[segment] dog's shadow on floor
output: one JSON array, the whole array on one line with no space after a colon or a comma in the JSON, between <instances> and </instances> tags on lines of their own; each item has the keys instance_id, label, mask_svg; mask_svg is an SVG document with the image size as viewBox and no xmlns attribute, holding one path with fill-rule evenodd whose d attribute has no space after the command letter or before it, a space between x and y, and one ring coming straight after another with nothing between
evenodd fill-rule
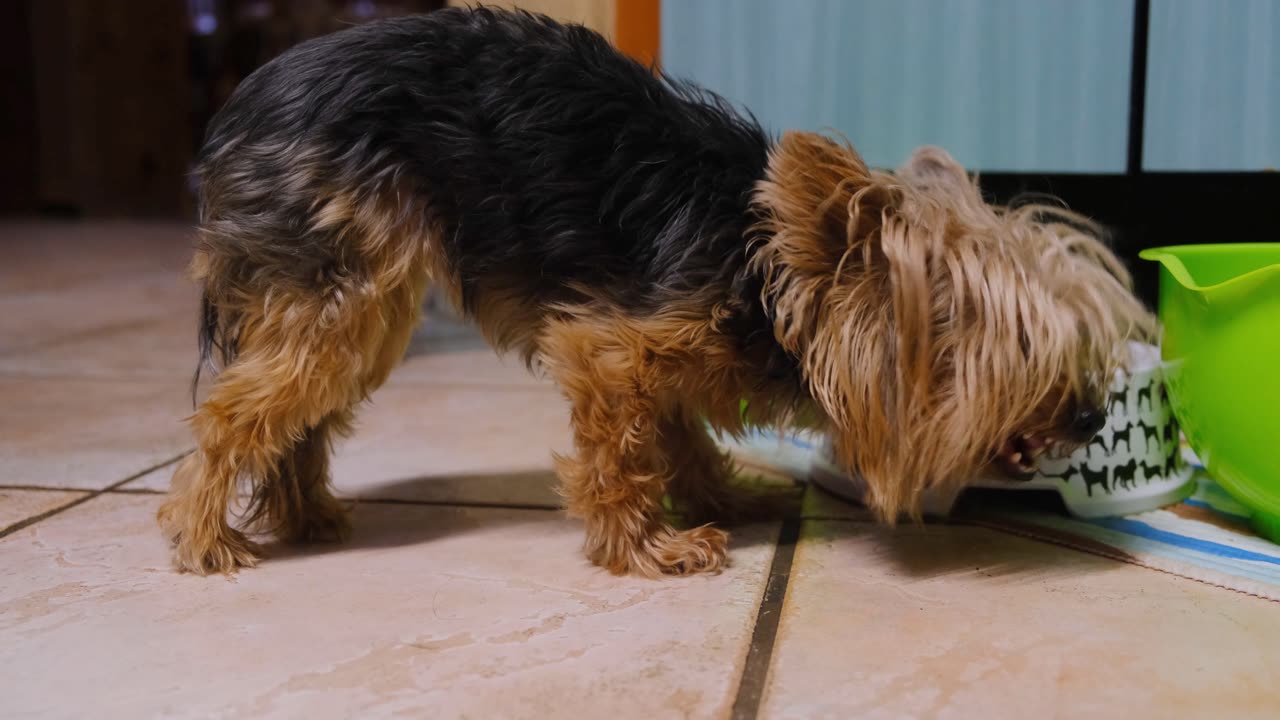
<instances>
[{"instance_id":1,"label":"dog's shadow on floor","mask_svg":"<svg viewBox=\"0 0 1280 720\"><path fill-rule=\"evenodd\" d=\"M558 480L554 472L548 469L489 472L426 475L387 481L361 488L355 500L359 504L411 504L521 510L558 510L564 505L557 490Z\"/></svg>"},{"instance_id":2,"label":"dog's shadow on floor","mask_svg":"<svg viewBox=\"0 0 1280 720\"><path fill-rule=\"evenodd\" d=\"M365 551L425 544L444 538L483 531L488 532L506 526L564 521L554 489L555 475L549 471L517 471L506 473L431 475L399 479L360 489L357 496L340 498L349 508L350 536L342 542L287 543L268 540L263 546L269 560L276 562L324 554Z\"/></svg>"},{"instance_id":3,"label":"dog's shadow on floor","mask_svg":"<svg viewBox=\"0 0 1280 720\"><path fill-rule=\"evenodd\" d=\"M1053 494L1029 493L971 492L962 497L947 519L929 519L923 524L903 523L891 528L873 521L869 515L853 514L850 521L814 519L807 525L804 536L813 541L857 545L853 552L873 554L876 559L872 562L913 581L927 581L948 577L974 576L998 583L1040 582L1049 579L1104 572L1113 561L1074 549L1017 535L984 523L984 514L995 507L1002 511L1063 512L1060 498Z\"/></svg>"},{"instance_id":4,"label":"dog's shadow on floor","mask_svg":"<svg viewBox=\"0 0 1280 720\"><path fill-rule=\"evenodd\" d=\"M279 562L333 553L356 552L421 545L457 536L502 533L511 528L528 525L557 526L553 533L569 525L576 536L582 534L581 522L567 517L556 489L557 479L553 471L543 471L423 476L397 480L362 489L358 497L345 500L350 503L351 536L345 541L296 544L268 541L263 546L267 562ZM777 531L761 529L771 518L758 513L743 521L720 524L731 532L731 550L776 540ZM677 527L686 527L690 524L677 512L668 516ZM512 537L529 539L530 533L511 533ZM776 515L793 511L789 507L779 506ZM535 531L532 536L538 537L543 531Z\"/></svg>"}]
</instances>

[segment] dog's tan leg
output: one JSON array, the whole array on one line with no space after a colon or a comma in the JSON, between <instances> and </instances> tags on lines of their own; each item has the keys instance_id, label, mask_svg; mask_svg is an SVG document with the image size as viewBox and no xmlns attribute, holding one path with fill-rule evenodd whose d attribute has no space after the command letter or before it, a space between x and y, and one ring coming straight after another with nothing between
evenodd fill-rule
<instances>
[{"instance_id":1,"label":"dog's tan leg","mask_svg":"<svg viewBox=\"0 0 1280 720\"><path fill-rule=\"evenodd\" d=\"M227 512L240 478L248 478L253 488L249 518L287 539L299 540L340 537L347 531L344 510L328 489L328 456L331 437L348 427L353 406L384 381L403 353L414 325L425 284L425 268L390 283L363 283L325 294L279 293L244 303L240 310L239 355L221 372L192 422L199 449L178 467L171 496L159 512L160 523L175 543L174 560L179 569L198 573L229 572L256 562L255 547L227 521Z\"/></svg>"},{"instance_id":2,"label":"dog's tan leg","mask_svg":"<svg viewBox=\"0 0 1280 720\"><path fill-rule=\"evenodd\" d=\"M159 521L174 543L174 563L180 570L198 573L225 572L256 564L257 550L240 531L231 527L226 516L242 474L258 483L278 481L273 476L284 455L308 427L333 410L310 400L308 389L298 384L301 378L292 377L296 368L280 355L250 348L239 360L223 371L192 421L198 448L175 472L172 495L159 511Z\"/></svg>"},{"instance_id":3,"label":"dog's tan leg","mask_svg":"<svg viewBox=\"0 0 1280 720\"><path fill-rule=\"evenodd\" d=\"M174 559L178 569L199 573L224 572L255 564L256 551L241 532L229 526L227 510L242 476L250 480L253 488L250 516L271 528L293 533L310 524L305 515L327 505L332 498L314 486L324 481L317 457L325 448L311 444L320 438L317 430L332 413L347 409L361 398L361 390L350 369L352 362L303 331L275 327L270 341L264 328L254 329L255 342L242 343L242 356L222 372L192 421L199 448L176 473L173 495L160 511L160 521L175 542ZM296 472L299 468L309 473L300 482Z\"/></svg>"},{"instance_id":4,"label":"dog's tan leg","mask_svg":"<svg viewBox=\"0 0 1280 720\"><path fill-rule=\"evenodd\" d=\"M570 396L574 407L575 456L557 458L557 465L570 513L586 521L586 552L593 562L616 574L634 574L652 577L718 571L726 563L727 533L706 525L678 532L666 519L661 503L670 466L656 447L653 410L642 401L607 395L596 399Z\"/></svg>"},{"instance_id":5,"label":"dog's tan leg","mask_svg":"<svg viewBox=\"0 0 1280 720\"><path fill-rule=\"evenodd\" d=\"M586 526L586 552L593 562L616 574L634 574L653 577L719 571L727 562L727 533L708 526L679 531L668 522L661 504L673 463L659 443L658 428L663 411L655 370L646 366L643 348L636 354L623 347L609 347L609 338L564 325L552 333L542 350L556 353L546 362L571 402L576 453L556 460L570 514L582 518Z\"/></svg>"},{"instance_id":6,"label":"dog's tan leg","mask_svg":"<svg viewBox=\"0 0 1280 720\"><path fill-rule=\"evenodd\" d=\"M260 494L256 507L260 510L266 529L273 530L283 540L295 542L341 540L346 538L350 530L344 505L333 494L330 488L329 460L333 438L347 433L354 415L350 410L334 412L311 429L282 457L274 472L254 489Z\"/></svg>"},{"instance_id":7,"label":"dog's tan leg","mask_svg":"<svg viewBox=\"0 0 1280 720\"><path fill-rule=\"evenodd\" d=\"M237 469L226 462L225 455L218 453L211 454L202 447L183 459L174 473L170 495L158 511L157 518L164 532L174 544L173 563L179 570L207 574L213 572L230 572L239 567L250 567L256 564L258 555L256 545L248 540L243 533L231 527L226 520L227 509L236 489Z\"/></svg>"},{"instance_id":8,"label":"dog's tan leg","mask_svg":"<svg viewBox=\"0 0 1280 720\"><path fill-rule=\"evenodd\" d=\"M734 463L727 453L718 448L697 418L678 411L664 419L658 429L660 447L667 456L671 471L668 491L676 510L685 513L691 523L737 519L742 507L739 495L730 485L734 471Z\"/></svg>"},{"instance_id":9,"label":"dog's tan leg","mask_svg":"<svg viewBox=\"0 0 1280 720\"><path fill-rule=\"evenodd\" d=\"M669 416L659 427L660 447L668 455L671 474L668 490L674 509L684 514L690 524L702 524L710 522L741 523L780 518L796 507L801 495L794 483L771 484L736 481L737 465L729 454L716 445L700 416L687 412Z\"/></svg>"}]
</instances>

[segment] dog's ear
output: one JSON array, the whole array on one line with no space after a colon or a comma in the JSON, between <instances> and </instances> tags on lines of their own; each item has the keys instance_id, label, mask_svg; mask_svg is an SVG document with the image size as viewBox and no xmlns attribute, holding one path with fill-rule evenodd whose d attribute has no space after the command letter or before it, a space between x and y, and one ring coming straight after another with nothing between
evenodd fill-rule
<instances>
[{"instance_id":1,"label":"dog's ear","mask_svg":"<svg viewBox=\"0 0 1280 720\"><path fill-rule=\"evenodd\" d=\"M764 212L752 261L764 280L764 301L774 321L775 335L786 350L801 358L825 332L840 334L846 342L852 331L836 326L866 313L883 329L910 339L900 350L908 355L898 359L900 369L913 374L925 371L922 362L928 351L930 305L929 256L945 230L940 221L922 214L909 198L918 194L892 174L870 170L852 147L812 133L787 133L771 154L767 178L759 186L756 203ZM885 320L892 319L894 327L887 327Z\"/></svg>"},{"instance_id":2,"label":"dog's ear","mask_svg":"<svg viewBox=\"0 0 1280 720\"><path fill-rule=\"evenodd\" d=\"M870 170L853 149L816 134L792 133L785 135L771 154L767 178L760 184L755 201L765 219L758 225L751 263L763 280L763 299L779 343L798 360L811 396L832 424L837 454L845 463L855 462L871 487L870 503L891 519L900 510L917 511L920 492L931 478L921 471L915 444L929 413L925 396L929 388L937 293L936 275L945 273L946 267L934 261L948 228L945 216L936 212L944 203L929 200L895 174Z\"/></svg>"},{"instance_id":3,"label":"dog's ear","mask_svg":"<svg viewBox=\"0 0 1280 720\"><path fill-rule=\"evenodd\" d=\"M762 216L753 245L752 266L763 280L762 299L771 319L777 342L798 360L810 396L832 424L839 457L850 458L854 447L883 447L883 453L860 459L859 464L879 480L878 464L901 454L892 434L898 419L899 336L894 321L897 288L918 288L918 282L898 282L880 237L887 227L902 224L894 209L901 197L900 184L892 175L871 171L851 147L810 133L787 133L772 151L767 176L760 184L755 199ZM897 509L903 502L896 488L873 484L873 504Z\"/></svg>"},{"instance_id":4,"label":"dog's ear","mask_svg":"<svg viewBox=\"0 0 1280 720\"><path fill-rule=\"evenodd\" d=\"M901 180L928 195L951 197L951 202L960 202L978 207L983 205L981 194L974 179L971 178L962 165L943 149L933 146L924 146L917 149L906 163L897 170L896 174Z\"/></svg>"},{"instance_id":5,"label":"dog's ear","mask_svg":"<svg viewBox=\"0 0 1280 720\"><path fill-rule=\"evenodd\" d=\"M787 132L770 154L767 177L759 184L754 201L763 218L755 229L752 263L764 280L763 301L770 310L778 340L790 353L799 356L815 333L816 325L837 275L856 273L874 249L864 240L878 230L884 198L874 191L876 178L852 147L814 133Z\"/></svg>"},{"instance_id":6,"label":"dog's ear","mask_svg":"<svg viewBox=\"0 0 1280 720\"><path fill-rule=\"evenodd\" d=\"M848 208L855 195L873 182L871 173L862 159L852 147L815 133L787 132L770 154L767 179L758 187L757 202L768 210L771 227L767 228L773 240L781 242L780 249L793 256L789 258L806 269L827 266L833 252L837 258L844 253Z\"/></svg>"},{"instance_id":7,"label":"dog's ear","mask_svg":"<svg viewBox=\"0 0 1280 720\"><path fill-rule=\"evenodd\" d=\"M915 185L919 184L923 185L944 183L949 184L970 184L969 176L962 166L948 153L943 149L935 146L923 146L916 149L906 163L898 169L898 175Z\"/></svg>"}]
</instances>

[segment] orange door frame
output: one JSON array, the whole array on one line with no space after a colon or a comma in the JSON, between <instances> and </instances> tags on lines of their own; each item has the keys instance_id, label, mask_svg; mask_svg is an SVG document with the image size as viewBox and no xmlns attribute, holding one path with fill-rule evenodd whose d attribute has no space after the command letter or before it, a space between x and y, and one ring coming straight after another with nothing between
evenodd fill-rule
<instances>
[{"instance_id":1,"label":"orange door frame","mask_svg":"<svg viewBox=\"0 0 1280 720\"><path fill-rule=\"evenodd\" d=\"M614 37L616 46L623 52L646 64L655 66L660 63L660 30L661 0L616 0Z\"/></svg>"}]
</instances>

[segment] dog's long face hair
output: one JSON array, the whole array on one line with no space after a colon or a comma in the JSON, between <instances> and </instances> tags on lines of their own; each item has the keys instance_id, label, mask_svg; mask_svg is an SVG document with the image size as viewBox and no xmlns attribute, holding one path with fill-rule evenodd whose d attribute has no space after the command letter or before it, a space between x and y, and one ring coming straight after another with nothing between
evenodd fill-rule
<instances>
[{"instance_id":1,"label":"dog's long face hair","mask_svg":"<svg viewBox=\"0 0 1280 720\"><path fill-rule=\"evenodd\" d=\"M922 490L935 485L956 487L994 465L1014 474L1030 474L1037 456L1049 447L1064 451L1087 441L1105 421L1104 394L1117 368L1127 359L1126 340L1150 338L1154 320L1132 293L1124 265L1098 240L1099 229L1086 219L1062 209L1043 206L1000 208L984 203L976 185L948 154L932 147L921 150L897 174L871 171L851 147L816 134L790 133L776 147L756 200L765 213L753 262L765 280L763 296L780 343L798 358L809 390L830 428L838 460L868 483L870 504L888 521L904 513L918 518Z\"/></svg>"}]
</instances>

